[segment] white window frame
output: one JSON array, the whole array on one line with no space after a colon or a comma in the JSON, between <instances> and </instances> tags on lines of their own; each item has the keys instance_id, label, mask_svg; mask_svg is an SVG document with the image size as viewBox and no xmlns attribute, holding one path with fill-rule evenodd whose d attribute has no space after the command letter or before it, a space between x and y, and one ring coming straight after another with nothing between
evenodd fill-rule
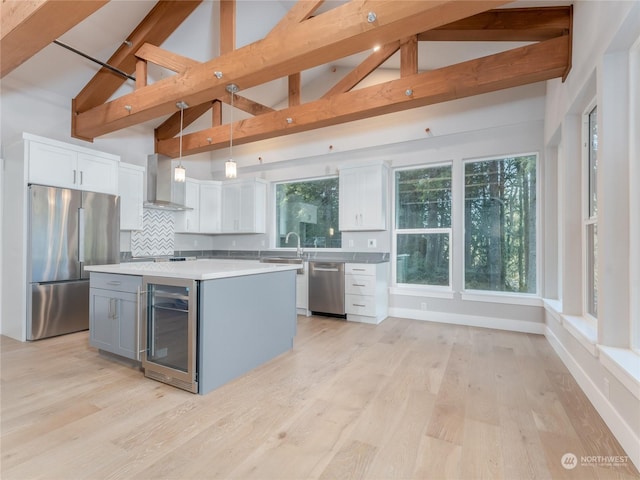
<instances>
[{"instance_id":1,"label":"white window frame","mask_svg":"<svg viewBox=\"0 0 640 480\"><path fill-rule=\"evenodd\" d=\"M392 263L391 267L392 273L392 284L394 289L398 289L397 293L403 291L412 294L424 294L438 297L451 298L453 290L453 259L454 255L453 234L455 191L456 180L454 176L455 169L452 161L429 163L396 168L392 170L392 191L391 195L392 201ZM396 220L396 172L433 168L446 167L451 167L452 182L451 185L451 194L452 198L451 203L451 226L447 228L397 229ZM449 283L447 286L443 285L422 285L403 283L397 283L397 238L398 234L441 234L448 233L449 237L449 257L448 261L449 265L448 275Z\"/></svg>"},{"instance_id":2,"label":"white window frame","mask_svg":"<svg viewBox=\"0 0 640 480\"><path fill-rule=\"evenodd\" d=\"M640 93L638 88L630 88L630 101L629 130L630 146L629 150L630 172L629 179L630 205L640 205L640 167L638 160L640 153L640 138L637 134L640 128ZM630 287L629 291L630 303L630 347L636 354L640 354L640 251L636 248L630 248ZM629 57L629 85L638 85L640 81L640 36L630 48ZM630 245L640 245L640 215L636 208L629 208L630 234Z\"/></svg>"},{"instance_id":3,"label":"white window frame","mask_svg":"<svg viewBox=\"0 0 640 480\"><path fill-rule=\"evenodd\" d=\"M510 303L528 305L539 305L540 294L541 290L541 278L542 274L541 259L542 246L541 235L541 198L542 187L540 180L541 176L540 169L540 156L539 152L520 152L518 153L512 153L465 159L462 163L461 176L462 174L462 196L461 200L462 205L463 225L463 233L466 228L464 224L466 204L465 206L466 193L464 182L465 168L467 163L473 163L485 161L500 160L507 158L516 157L535 156L536 178L536 262L536 281L535 292L531 293L515 292L507 292L487 290L466 289L466 255L462 255L460 262L462 270L461 275L462 279L461 292L461 298L464 300L472 300L477 301L486 296L489 301L499 303Z\"/></svg>"},{"instance_id":4,"label":"white window frame","mask_svg":"<svg viewBox=\"0 0 640 480\"><path fill-rule=\"evenodd\" d=\"M591 264L591 253L588 231L591 227L595 227L597 233L597 215L591 215L590 208L591 201L590 176L590 154L591 136L589 119L591 112L598 106L595 97L583 112L583 127L582 131L583 135L582 144L582 191L582 266L583 316L590 325L595 328L597 327L597 317L591 314L590 309L590 305L592 290L590 268L597 268L597 260L594 261L594 265Z\"/></svg>"}]
</instances>

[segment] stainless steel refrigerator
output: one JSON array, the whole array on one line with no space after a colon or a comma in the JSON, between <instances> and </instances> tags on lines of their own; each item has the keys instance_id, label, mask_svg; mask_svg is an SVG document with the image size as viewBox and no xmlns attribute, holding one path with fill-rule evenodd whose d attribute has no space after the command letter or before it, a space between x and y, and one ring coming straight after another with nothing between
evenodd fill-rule
<instances>
[{"instance_id":1,"label":"stainless steel refrigerator","mask_svg":"<svg viewBox=\"0 0 640 480\"><path fill-rule=\"evenodd\" d=\"M29 248L27 268L30 276L27 292L27 340L34 340L89 329L89 272L85 272L84 267L90 265L119 263L119 196L37 185L30 185L29 190Z\"/></svg>"}]
</instances>

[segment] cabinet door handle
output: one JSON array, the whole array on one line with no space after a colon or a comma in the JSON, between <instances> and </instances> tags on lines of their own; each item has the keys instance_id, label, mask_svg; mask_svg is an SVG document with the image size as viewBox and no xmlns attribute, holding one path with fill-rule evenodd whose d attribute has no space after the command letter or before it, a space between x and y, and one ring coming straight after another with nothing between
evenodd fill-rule
<instances>
[{"instance_id":1,"label":"cabinet door handle","mask_svg":"<svg viewBox=\"0 0 640 480\"><path fill-rule=\"evenodd\" d=\"M73 182L72 182L75 186L77 179L77 172L74 168L73 173Z\"/></svg>"},{"instance_id":2,"label":"cabinet door handle","mask_svg":"<svg viewBox=\"0 0 640 480\"><path fill-rule=\"evenodd\" d=\"M117 302L118 300L114 298L110 298L109 311L109 318L111 318L115 320L117 317Z\"/></svg>"},{"instance_id":3,"label":"cabinet door handle","mask_svg":"<svg viewBox=\"0 0 640 480\"><path fill-rule=\"evenodd\" d=\"M84 184L83 183L83 171L80 171L80 185Z\"/></svg>"}]
</instances>

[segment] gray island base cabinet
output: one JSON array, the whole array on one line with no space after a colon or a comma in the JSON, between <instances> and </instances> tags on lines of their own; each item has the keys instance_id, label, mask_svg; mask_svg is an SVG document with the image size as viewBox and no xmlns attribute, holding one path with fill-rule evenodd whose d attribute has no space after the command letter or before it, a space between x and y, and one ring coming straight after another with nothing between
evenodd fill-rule
<instances>
[{"instance_id":1,"label":"gray island base cabinet","mask_svg":"<svg viewBox=\"0 0 640 480\"><path fill-rule=\"evenodd\" d=\"M140 340L148 337L145 332L148 322L144 305L152 295L139 289L147 278L161 286L165 279L170 286L181 279L197 282L196 321L197 326L195 379L198 393L205 394L291 349L296 332L297 313L296 306L296 265L277 265L248 261L199 260L194 262L140 263L90 266L91 278L90 343L98 349L142 362L144 367L151 344ZM165 381L161 376L148 375L156 380ZM166 383L180 386L167 379Z\"/></svg>"},{"instance_id":2,"label":"gray island base cabinet","mask_svg":"<svg viewBox=\"0 0 640 480\"><path fill-rule=\"evenodd\" d=\"M200 394L205 394L235 378L261 365L292 348L296 329L297 314L295 301L296 271L288 271L204 281L200 282L199 302L198 375Z\"/></svg>"},{"instance_id":3,"label":"gray island base cabinet","mask_svg":"<svg viewBox=\"0 0 640 480\"><path fill-rule=\"evenodd\" d=\"M139 301L142 278L137 276L94 273L90 274L90 299L89 344L103 351L108 352L133 360L140 360L140 346Z\"/></svg>"}]
</instances>

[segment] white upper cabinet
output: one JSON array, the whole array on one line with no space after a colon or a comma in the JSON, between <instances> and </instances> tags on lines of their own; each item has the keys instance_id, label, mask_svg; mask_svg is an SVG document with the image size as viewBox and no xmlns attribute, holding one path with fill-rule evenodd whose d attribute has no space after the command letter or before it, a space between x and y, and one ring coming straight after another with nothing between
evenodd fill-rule
<instances>
[{"instance_id":1,"label":"white upper cabinet","mask_svg":"<svg viewBox=\"0 0 640 480\"><path fill-rule=\"evenodd\" d=\"M124 163L119 163L119 170L118 188L120 197L120 230L142 230L143 226L144 183L145 173L145 168L140 166Z\"/></svg>"},{"instance_id":2,"label":"white upper cabinet","mask_svg":"<svg viewBox=\"0 0 640 480\"><path fill-rule=\"evenodd\" d=\"M191 178L187 178L185 182L186 194L185 205L193 210L178 212L175 216L175 232L180 233L200 233L200 210L199 206L200 200L200 182Z\"/></svg>"},{"instance_id":3,"label":"white upper cabinet","mask_svg":"<svg viewBox=\"0 0 640 480\"><path fill-rule=\"evenodd\" d=\"M199 201L200 217L200 233L221 233L221 186L220 182L212 181L203 181L200 185L200 197Z\"/></svg>"},{"instance_id":4,"label":"white upper cabinet","mask_svg":"<svg viewBox=\"0 0 640 480\"><path fill-rule=\"evenodd\" d=\"M267 182L260 179L225 181L222 186L222 233L266 233L266 190Z\"/></svg>"},{"instance_id":5,"label":"white upper cabinet","mask_svg":"<svg viewBox=\"0 0 640 480\"><path fill-rule=\"evenodd\" d=\"M27 146L26 151L28 162L28 182L38 184L112 194L118 194L118 169L119 157L55 141L24 134Z\"/></svg>"},{"instance_id":6,"label":"white upper cabinet","mask_svg":"<svg viewBox=\"0 0 640 480\"><path fill-rule=\"evenodd\" d=\"M341 231L369 231L386 229L388 177L388 168L383 164L344 168L340 169L339 184L340 206L339 225Z\"/></svg>"}]
</instances>

